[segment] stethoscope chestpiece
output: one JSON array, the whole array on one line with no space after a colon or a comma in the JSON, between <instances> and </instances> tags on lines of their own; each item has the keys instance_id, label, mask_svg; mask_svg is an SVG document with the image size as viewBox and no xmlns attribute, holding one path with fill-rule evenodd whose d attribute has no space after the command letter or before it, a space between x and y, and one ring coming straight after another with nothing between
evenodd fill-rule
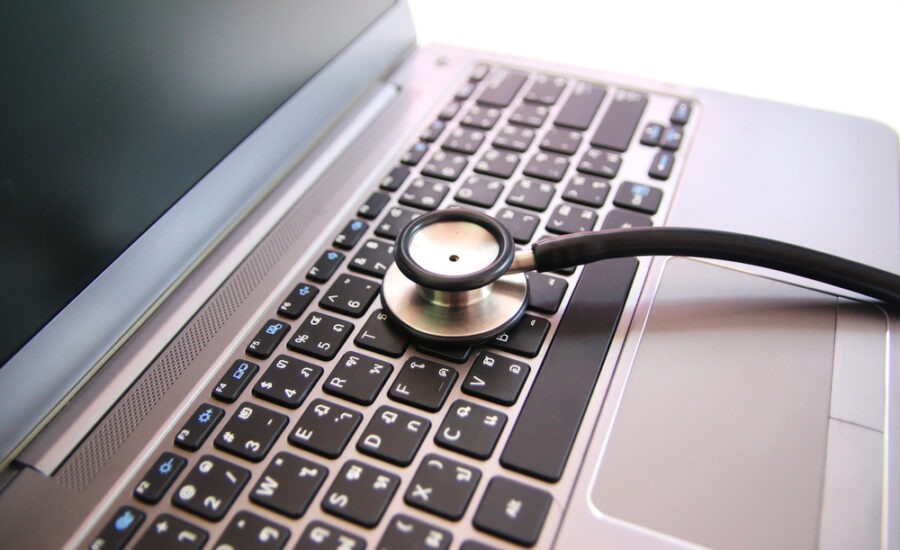
<instances>
[{"instance_id":1,"label":"stethoscope chestpiece","mask_svg":"<svg viewBox=\"0 0 900 550\"><path fill-rule=\"evenodd\" d=\"M382 287L382 301L391 316L414 335L427 340L450 343L472 343L486 340L510 327L522 316L527 300L527 279L523 273L506 274L513 261L515 250L513 239L506 228L487 214L463 209L450 209L428 213L414 220L403 229L397 239L394 262L385 275Z\"/></svg>"}]
</instances>

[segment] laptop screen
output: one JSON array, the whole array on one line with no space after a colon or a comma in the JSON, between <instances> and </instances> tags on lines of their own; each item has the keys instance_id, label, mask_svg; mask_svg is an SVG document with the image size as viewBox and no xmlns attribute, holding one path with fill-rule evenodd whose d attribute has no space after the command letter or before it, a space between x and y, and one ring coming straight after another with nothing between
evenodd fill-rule
<instances>
[{"instance_id":1,"label":"laptop screen","mask_svg":"<svg viewBox=\"0 0 900 550\"><path fill-rule=\"evenodd\" d=\"M54 2L52 10L42 3L21 2L0 7L0 70L5 82L0 91L0 313L0 365L12 355L234 147L390 5L391 1L270 2L262 6L242 1L210 2L147 2L118 0L87 3Z\"/></svg>"}]
</instances>

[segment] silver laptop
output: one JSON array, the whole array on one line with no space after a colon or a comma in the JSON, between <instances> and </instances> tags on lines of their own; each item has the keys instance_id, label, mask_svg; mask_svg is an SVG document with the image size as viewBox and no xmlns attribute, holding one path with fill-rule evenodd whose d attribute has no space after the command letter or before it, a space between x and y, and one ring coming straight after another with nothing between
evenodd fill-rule
<instances>
[{"instance_id":1,"label":"silver laptop","mask_svg":"<svg viewBox=\"0 0 900 550\"><path fill-rule=\"evenodd\" d=\"M764 269L694 258L614 259L560 272L529 274L528 308L519 323L483 344L464 346L420 341L399 330L380 303L379 288L401 227L428 211L459 206L488 213L506 225L518 245L582 230L663 225L727 230L778 239L900 273L900 182L897 135L872 121L513 57L441 46L417 47L406 1L295 3L259 7L239 2L173 5L118 4L109 8L21 7L0 22L6 55L0 184L3 286L0 385L0 528L4 546L20 548L811 548L900 548L898 409L896 310L852 293Z\"/></svg>"}]
</instances>

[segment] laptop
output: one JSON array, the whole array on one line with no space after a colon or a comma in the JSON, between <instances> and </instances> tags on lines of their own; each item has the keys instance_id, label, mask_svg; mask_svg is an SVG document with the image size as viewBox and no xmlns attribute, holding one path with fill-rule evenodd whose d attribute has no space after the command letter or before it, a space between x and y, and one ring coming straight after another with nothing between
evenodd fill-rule
<instances>
[{"instance_id":1,"label":"laptop","mask_svg":"<svg viewBox=\"0 0 900 550\"><path fill-rule=\"evenodd\" d=\"M522 248L544 237L586 230L649 226L721 229L779 239L900 273L900 168L897 134L877 122L698 89L450 46L418 47L406 1L287 2L261 9L240 3L36 8L23 4L2 17L6 80L0 186L4 284L0 384L0 528L6 545L33 548L729 548L898 548L898 412L896 310L853 293L761 268L696 258L665 257L610 260L558 272L529 274L528 306L519 324L478 345L446 345L408 337L385 312L378 293L400 229L429 210L458 207L486 212L504 224Z\"/></svg>"}]
</instances>

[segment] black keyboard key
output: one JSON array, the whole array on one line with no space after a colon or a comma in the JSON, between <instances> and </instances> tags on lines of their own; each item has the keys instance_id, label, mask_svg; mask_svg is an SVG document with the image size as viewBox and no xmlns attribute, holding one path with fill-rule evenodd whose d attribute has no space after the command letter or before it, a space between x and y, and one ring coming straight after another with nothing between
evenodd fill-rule
<instances>
[{"instance_id":1,"label":"black keyboard key","mask_svg":"<svg viewBox=\"0 0 900 550\"><path fill-rule=\"evenodd\" d=\"M679 148L684 137L683 128L679 126L673 126L666 129L659 144L662 148L674 151Z\"/></svg>"},{"instance_id":2,"label":"black keyboard key","mask_svg":"<svg viewBox=\"0 0 900 550\"><path fill-rule=\"evenodd\" d=\"M571 178L562 196L565 200L597 208L601 207L605 202L610 190L610 184L608 179L591 176L587 176L578 174Z\"/></svg>"},{"instance_id":3,"label":"black keyboard key","mask_svg":"<svg viewBox=\"0 0 900 550\"><path fill-rule=\"evenodd\" d=\"M469 108L459 122L461 125L477 129L486 130L493 128L502 114L502 110L492 107L476 106L478 105Z\"/></svg>"},{"instance_id":4,"label":"black keyboard key","mask_svg":"<svg viewBox=\"0 0 900 550\"><path fill-rule=\"evenodd\" d=\"M182 550L198 550L204 546L209 536L206 531L190 523L170 514L163 513L158 516L148 528L134 546L134 550L156 550L163 548Z\"/></svg>"},{"instance_id":5,"label":"black keyboard key","mask_svg":"<svg viewBox=\"0 0 900 550\"><path fill-rule=\"evenodd\" d=\"M433 142L437 140L446 127L446 122L442 120L435 120L429 125L420 137L421 140L427 142Z\"/></svg>"},{"instance_id":6,"label":"black keyboard key","mask_svg":"<svg viewBox=\"0 0 900 550\"><path fill-rule=\"evenodd\" d=\"M364 550L366 541L359 537L325 522L314 520L307 525L293 550Z\"/></svg>"},{"instance_id":7,"label":"black keyboard key","mask_svg":"<svg viewBox=\"0 0 900 550\"><path fill-rule=\"evenodd\" d=\"M178 507L210 521L218 521L223 518L250 477L250 472L229 462L215 456L207 455L202 457L190 472L172 498L172 503Z\"/></svg>"},{"instance_id":8,"label":"black keyboard key","mask_svg":"<svg viewBox=\"0 0 900 550\"><path fill-rule=\"evenodd\" d=\"M566 79L562 77L545 75L541 74L536 76L534 81L526 93L524 99L531 102L542 103L548 105L556 103L567 83Z\"/></svg>"},{"instance_id":9,"label":"black keyboard key","mask_svg":"<svg viewBox=\"0 0 900 550\"><path fill-rule=\"evenodd\" d=\"M399 466L406 466L410 464L429 430L431 425L430 421L422 417L385 405L378 408L358 440L357 448L360 452L386 461Z\"/></svg>"},{"instance_id":10,"label":"black keyboard key","mask_svg":"<svg viewBox=\"0 0 900 550\"><path fill-rule=\"evenodd\" d=\"M520 125L535 128L542 126L549 113L549 109L543 105L537 105L525 103L518 106L509 116L509 122Z\"/></svg>"},{"instance_id":11,"label":"black keyboard key","mask_svg":"<svg viewBox=\"0 0 900 550\"><path fill-rule=\"evenodd\" d=\"M380 182L380 187L387 191L395 191L399 189L410 173L409 168L402 166L395 166Z\"/></svg>"},{"instance_id":12,"label":"black keyboard key","mask_svg":"<svg viewBox=\"0 0 900 550\"><path fill-rule=\"evenodd\" d=\"M489 458L506 423L508 417L501 412L464 400L457 400L450 407L444 419L435 436L435 442L442 447L447 448L478 459L485 459Z\"/></svg>"},{"instance_id":13,"label":"black keyboard key","mask_svg":"<svg viewBox=\"0 0 900 550\"><path fill-rule=\"evenodd\" d=\"M578 164L577 171L606 178L613 178L617 175L622 163L622 157L617 153L595 149L589 149L582 157Z\"/></svg>"},{"instance_id":14,"label":"black keyboard key","mask_svg":"<svg viewBox=\"0 0 900 550\"><path fill-rule=\"evenodd\" d=\"M375 277L382 278L392 263L394 258L394 244L370 238L361 248L348 265L351 270Z\"/></svg>"},{"instance_id":15,"label":"black keyboard key","mask_svg":"<svg viewBox=\"0 0 900 550\"><path fill-rule=\"evenodd\" d=\"M648 102L646 95L633 91L620 89L616 94L612 102L608 108L591 141L594 146L622 152L627 150L633 135Z\"/></svg>"},{"instance_id":16,"label":"black keyboard key","mask_svg":"<svg viewBox=\"0 0 900 550\"><path fill-rule=\"evenodd\" d=\"M683 125L687 123L690 117L692 110L692 103L681 99L675 106L671 115L670 120L671 124Z\"/></svg>"},{"instance_id":17,"label":"black keyboard key","mask_svg":"<svg viewBox=\"0 0 900 550\"><path fill-rule=\"evenodd\" d=\"M613 209L607 215L601 227L602 230L611 229L621 229L637 227L651 227L653 224L651 218L645 214L621 209Z\"/></svg>"},{"instance_id":18,"label":"black keyboard key","mask_svg":"<svg viewBox=\"0 0 900 550\"><path fill-rule=\"evenodd\" d=\"M572 92L554 122L555 125L582 130L587 130L606 94L606 88L602 85L577 81Z\"/></svg>"},{"instance_id":19,"label":"black keyboard key","mask_svg":"<svg viewBox=\"0 0 900 550\"><path fill-rule=\"evenodd\" d=\"M523 207L541 212L545 210L549 205L555 193L555 188L552 184L528 179L522 179L513 187L506 199L506 203L515 206Z\"/></svg>"},{"instance_id":20,"label":"black keyboard key","mask_svg":"<svg viewBox=\"0 0 900 550\"><path fill-rule=\"evenodd\" d=\"M412 506L451 520L457 520L462 517L481 478L481 471L456 461L434 454L429 454L424 457L405 494L404 501Z\"/></svg>"},{"instance_id":21,"label":"black keyboard key","mask_svg":"<svg viewBox=\"0 0 900 550\"><path fill-rule=\"evenodd\" d=\"M456 181L468 163L468 157L452 152L441 150L434 153L422 169L422 175L438 178L449 181ZM410 204L414 207L418 204Z\"/></svg>"},{"instance_id":22,"label":"black keyboard key","mask_svg":"<svg viewBox=\"0 0 900 550\"><path fill-rule=\"evenodd\" d=\"M325 360L330 360L335 356L354 328L353 324L343 320L322 313L314 312L308 316L294 335L288 342L287 346L291 350Z\"/></svg>"},{"instance_id":23,"label":"black keyboard key","mask_svg":"<svg viewBox=\"0 0 900 550\"><path fill-rule=\"evenodd\" d=\"M482 105L488 105L496 107L505 107L509 105L527 79L527 74L521 72L504 69L497 69L491 73L486 83L486 87L479 97L477 102Z\"/></svg>"},{"instance_id":24,"label":"black keyboard key","mask_svg":"<svg viewBox=\"0 0 900 550\"><path fill-rule=\"evenodd\" d=\"M374 402L391 373L393 368L389 362L351 351L344 354L336 364L323 386L324 391L359 404L368 405Z\"/></svg>"},{"instance_id":25,"label":"black keyboard key","mask_svg":"<svg viewBox=\"0 0 900 550\"><path fill-rule=\"evenodd\" d=\"M471 175L463 184L457 192L454 198L460 202L486 208L492 207L495 203L504 189L504 185L500 180L478 175Z\"/></svg>"},{"instance_id":26,"label":"black keyboard key","mask_svg":"<svg viewBox=\"0 0 900 550\"><path fill-rule=\"evenodd\" d=\"M474 82L466 82L457 92L453 98L460 100L465 100L469 98L477 87L477 84Z\"/></svg>"},{"instance_id":27,"label":"black keyboard key","mask_svg":"<svg viewBox=\"0 0 900 550\"><path fill-rule=\"evenodd\" d=\"M355 338L354 343L359 347L393 357L399 357L406 350L409 340L409 336L407 332L391 321L389 314L381 309L377 309L372 313Z\"/></svg>"},{"instance_id":28,"label":"black keyboard key","mask_svg":"<svg viewBox=\"0 0 900 550\"><path fill-rule=\"evenodd\" d=\"M299 407L319 378L323 371L322 367L287 355L280 355L273 362L254 387L252 391L253 395L262 399L290 408L295 409Z\"/></svg>"},{"instance_id":29,"label":"black keyboard key","mask_svg":"<svg viewBox=\"0 0 900 550\"><path fill-rule=\"evenodd\" d=\"M462 106L462 102L458 101L451 101L439 114L439 119L444 121L448 121L454 118L459 112Z\"/></svg>"},{"instance_id":30,"label":"black keyboard key","mask_svg":"<svg viewBox=\"0 0 900 550\"><path fill-rule=\"evenodd\" d=\"M249 402L244 402L225 425L214 441L215 446L220 449L251 461L257 462L262 460L274 444L288 422L287 416Z\"/></svg>"},{"instance_id":31,"label":"black keyboard key","mask_svg":"<svg viewBox=\"0 0 900 550\"><path fill-rule=\"evenodd\" d=\"M655 214L660 206L662 196L662 192L660 189L646 185L632 182L625 182L619 187L614 200L614 205L623 208L625 208L649 214Z\"/></svg>"},{"instance_id":32,"label":"black keyboard key","mask_svg":"<svg viewBox=\"0 0 900 550\"><path fill-rule=\"evenodd\" d=\"M481 158L476 164L474 168L476 172L505 179L509 178L515 170L520 160L519 156L514 153L502 152L492 149L490 149L483 154Z\"/></svg>"},{"instance_id":33,"label":"black keyboard key","mask_svg":"<svg viewBox=\"0 0 900 550\"><path fill-rule=\"evenodd\" d=\"M644 128L641 135L640 142L641 144L649 146L657 146L662 138L664 128L662 125L655 123L649 123Z\"/></svg>"},{"instance_id":34,"label":"black keyboard key","mask_svg":"<svg viewBox=\"0 0 900 550\"><path fill-rule=\"evenodd\" d=\"M138 529L145 519L147 515L136 508L129 506L123 506L118 509L116 513L107 523L96 538L94 538L89 547L90 549L101 548L105 550L112 549L120 549L124 547Z\"/></svg>"},{"instance_id":35,"label":"black keyboard key","mask_svg":"<svg viewBox=\"0 0 900 550\"><path fill-rule=\"evenodd\" d=\"M256 357L265 359L269 357L277 348L283 338L290 330L290 325L282 321L274 319L269 319L261 329L256 334L246 349L246 354Z\"/></svg>"},{"instance_id":36,"label":"black keyboard key","mask_svg":"<svg viewBox=\"0 0 900 550\"><path fill-rule=\"evenodd\" d=\"M329 458L336 458L341 454L361 421L362 417L361 413L340 405L321 399L312 401L299 420L289 438L290 443L301 448Z\"/></svg>"},{"instance_id":37,"label":"black keyboard key","mask_svg":"<svg viewBox=\"0 0 900 550\"><path fill-rule=\"evenodd\" d=\"M308 279L318 282L326 282L332 277L339 267L345 257L343 253L332 250L325 251L310 269L307 274Z\"/></svg>"},{"instance_id":38,"label":"black keyboard key","mask_svg":"<svg viewBox=\"0 0 900 550\"><path fill-rule=\"evenodd\" d=\"M379 283L352 275L345 275L338 278L323 296L318 304L323 308L354 317L360 317L368 308L378 294L380 287Z\"/></svg>"},{"instance_id":39,"label":"black keyboard key","mask_svg":"<svg viewBox=\"0 0 900 550\"><path fill-rule=\"evenodd\" d=\"M395 207L388 210L388 212L381 220L375 231L376 236L391 239L396 239L402 229L409 223L423 214L425 212L399 207Z\"/></svg>"},{"instance_id":40,"label":"black keyboard key","mask_svg":"<svg viewBox=\"0 0 900 550\"><path fill-rule=\"evenodd\" d=\"M355 460L350 460L344 464L322 501L322 508L329 513L365 527L373 527L377 525L387 508L400 483L398 476Z\"/></svg>"},{"instance_id":41,"label":"black keyboard key","mask_svg":"<svg viewBox=\"0 0 900 550\"><path fill-rule=\"evenodd\" d=\"M672 169L674 165L675 157L672 152L665 150L661 150L655 155L647 174L652 178L660 180L667 180L671 174Z\"/></svg>"},{"instance_id":42,"label":"black keyboard key","mask_svg":"<svg viewBox=\"0 0 900 550\"><path fill-rule=\"evenodd\" d=\"M536 215L508 208L502 208L497 215L497 219L505 226L512 236L515 242L519 244L525 244L529 242L533 236L541 219Z\"/></svg>"},{"instance_id":43,"label":"black keyboard key","mask_svg":"<svg viewBox=\"0 0 900 550\"><path fill-rule=\"evenodd\" d=\"M136 498L149 504L157 504L188 462L185 458L169 452L164 452L143 476L135 488L133 493Z\"/></svg>"},{"instance_id":44,"label":"black keyboard key","mask_svg":"<svg viewBox=\"0 0 900 550\"><path fill-rule=\"evenodd\" d=\"M535 357L538 353L549 330L550 323L546 319L528 314L525 314L512 328L496 336L490 343L496 348L528 357Z\"/></svg>"},{"instance_id":45,"label":"black keyboard key","mask_svg":"<svg viewBox=\"0 0 900 550\"><path fill-rule=\"evenodd\" d=\"M454 368L424 359L414 357L407 360L389 391L389 397L397 401L432 412L439 410L447 397L458 375Z\"/></svg>"},{"instance_id":46,"label":"black keyboard key","mask_svg":"<svg viewBox=\"0 0 900 550\"><path fill-rule=\"evenodd\" d=\"M357 212L357 215L362 218L370 220L377 218L390 200L390 195L379 192L374 192L369 197L360 207Z\"/></svg>"},{"instance_id":47,"label":"black keyboard key","mask_svg":"<svg viewBox=\"0 0 900 550\"><path fill-rule=\"evenodd\" d=\"M552 501L551 495L545 491L502 477L495 477L490 481L473 520L475 527L482 531L521 545L530 546L537 542Z\"/></svg>"},{"instance_id":48,"label":"black keyboard key","mask_svg":"<svg viewBox=\"0 0 900 550\"><path fill-rule=\"evenodd\" d=\"M423 142L417 142L401 157L400 162L407 165L413 165L418 164L427 152L429 147Z\"/></svg>"},{"instance_id":49,"label":"black keyboard key","mask_svg":"<svg viewBox=\"0 0 900 550\"><path fill-rule=\"evenodd\" d=\"M503 466L544 480L555 482L559 480L566 465L570 451L617 325L639 262L632 258L606 260L586 265L526 399L500 459Z\"/></svg>"},{"instance_id":50,"label":"black keyboard key","mask_svg":"<svg viewBox=\"0 0 900 550\"><path fill-rule=\"evenodd\" d=\"M511 405L515 403L528 376L530 368L526 363L491 352L481 352L476 358L462 385L462 391L467 394L483 398L504 405Z\"/></svg>"},{"instance_id":51,"label":"black keyboard key","mask_svg":"<svg viewBox=\"0 0 900 550\"><path fill-rule=\"evenodd\" d=\"M222 535L216 543L215 548L222 549L236 549L261 550L270 549L277 550L283 548L290 537L290 531L286 528L265 518L246 511L239 511L231 520Z\"/></svg>"},{"instance_id":52,"label":"black keyboard key","mask_svg":"<svg viewBox=\"0 0 900 550\"><path fill-rule=\"evenodd\" d=\"M531 128L512 125L507 125L500 130L495 137L492 143L495 147L521 152L525 152L532 142L535 136L535 131Z\"/></svg>"},{"instance_id":53,"label":"black keyboard key","mask_svg":"<svg viewBox=\"0 0 900 550\"><path fill-rule=\"evenodd\" d=\"M542 150L560 153L567 155L571 155L575 153L580 145L582 140L582 134L576 131L554 128L546 133L540 144Z\"/></svg>"},{"instance_id":54,"label":"black keyboard key","mask_svg":"<svg viewBox=\"0 0 900 550\"><path fill-rule=\"evenodd\" d=\"M300 518L306 511L328 474L327 468L305 459L286 452L277 453L248 496L251 501L288 517Z\"/></svg>"},{"instance_id":55,"label":"black keyboard key","mask_svg":"<svg viewBox=\"0 0 900 550\"><path fill-rule=\"evenodd\" d=\"M558 234L566 234L587 231L591 231L595 226L598 216L593 209L567 204L560 204L553 212L545 227L550 232Z\"/></svg>"},{"instance_id":56,"label":"black keyboard key","mask_svg":"<svg viewBox=\"0 0 900 550\"><path fill-rule=\"evenodd\" d=\"M194 451L200 448L215 427L224 416L224 410L218 407L207 404L201 404L187 420L175 437L175 444L178 446L187 450Z\"/></svg>"},{"instance_id":57,"label":"black keyboard key","mask_svg":"<svg viewBox=\"0 0 900 550\"><path fill-rule=\"evenodd\" d=\"M299 283L282 302L278 309L279 314L290 319L295 319L299 318L313 300L318 293L318 289L314 286L304 283ZM318 261L316 265L310 271L311 275L315 269L318 274ZM340 253L331 251L330 253L336 255ZM327 277L331 276L330 272Z\"/></svg>"},{"instance_id":58,"label":"black keyboard key","mask_svg":"<svg viewBox=\"0 0 900 550\"><path fill-rule=\"evenodd\" d=\"M437 208L443 200L449 190L448 184L428 178L415 178L404 191L399 200L401 204L418 208L425 210L433 210ZM444 175L452 175L453 179L459 177L459 172L453 171L452 173L448 172ZM427 172L428 175L435 175L435 172ZM459 168L460 171L465 166L465 162Z\"/></svg>"},{"instance_id":59,"label":"black keyboard key","mask_svg":"<svg viewBox=\"0 0 900 550\"><path fill-rule=\"evenodd\" d=\"M453 130L441 146L445 149L469 155L474 153L478 150L485 138L485 134L482 130L460 127Z\"/></svg>"},{"instance_id":60,"label":"black keyboard key","mask_svg":"<svg viewBox=\"0 0 900 550\"><path fill-rule=\"evenodd\" d=\"M545 313L555 313L559 308L565 293L568 287L568 283L564 279L543 273L534 272L530 272L525 274L528 280L528 308Z\"/></svg>"},{"instance_id":61,"label":"black keyboard key","mask_svg":"<svg viewBox=\"0 0 900 550\"><path fill-rule=\"evenodd\" d=\"M240 395L249 383L260 367L257 364L243 360L236 360L222 377L212 391L212 396L217 399L229 403L234 402Z\"/></svg>"},{"instance_id":62,"label":"black keyboard key","mask_svg":"<svg viewBox=\"0 0 900 550\"><path fill-rule=\"evenodd\" d=\"M561 181L565 175L570 163L567 157L553 153L538 152L533 155L524 168L523 173L529 176L536 177L555 182Z\"/></svg>"},{"instance_id":63,"label":"black keyboard key","mask_svg":"<svg viewBox=\"0 0 900 550\"><path fill-rule=\"evenodd\" d=\"M368 228L368 224L361 220L353 220L347 224L339 234L334 238L333 246L346 250L352 249L360 240Z\"/></svg>"},{"instance_id":64,"label":"black keyboard key","mask_svg":"<svg viewBox=\"0 0 900 550\"><path fill-rule=\"evenodd\" d=\"M403 514L397 514L388 524L382 537L377 546L378 550L448 550L452 539L451 533L422 521Z\"/></svg>"}]
</instances>

